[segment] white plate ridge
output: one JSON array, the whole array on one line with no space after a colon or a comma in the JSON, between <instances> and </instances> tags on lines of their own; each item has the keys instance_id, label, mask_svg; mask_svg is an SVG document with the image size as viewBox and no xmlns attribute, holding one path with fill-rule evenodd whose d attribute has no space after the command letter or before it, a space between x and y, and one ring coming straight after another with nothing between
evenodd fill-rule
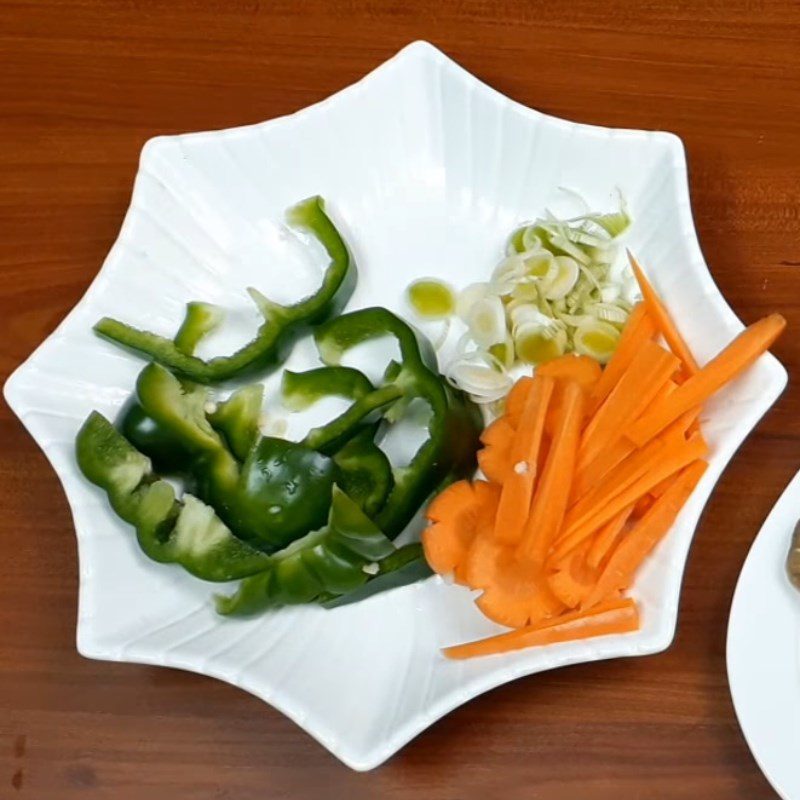
<instances>
[{"instance_id":1,"label":"white plate ridge","mask_svg":"<svg viewBox=\"0 0 800 800\"><path fill-rule=\"evenodd\" d=\"M691 215L685 155L680 139L669 133L610 129L559 120L517 104L480 82L431 45L417 41L356 84L294 115L230 130L154 138L144 147L131 201L118 238L93 284L59 327L7 381L4 396L46 454L64 486L75 524L81 565L77 647L86 657L170 666L214 676L250 691L294 720L349 766L360 771L377 766L442 715L486 690L516 678L567 664L663 651L674 637L683 568L698 518L726 463L786 385L786 371L768 355L709 404L703 425L712 448L710 468L670 534L647 563L634 588L643 609L642 631L467 662L446 661L439 648L500 630L478 612L468 591L433 578L342 609L292 608L247 621L218 619L209 601L214 589L173 567L151 563L137 550L131 530L113 516L101 492L82 479L71 454L74 435L91 408L113 417L131 391L142 362L95 338L90 326L104 314L172 335L188 299L204 299L238 311L240 339L253 319L243 289L250 284L281 298L314 273L275 271L292 254L280 224L284 209L304 197L321 193L352 249L359 267L359 283L350 308L378 304L403 313L402 291L413 278L435 274L461 286L486 278L513 226L559 204L561 186L578 190L598 210L614 208L619 187L636 216L629 239L701 362L715 353L743 327L714 284L699 247ZM318 365L310 342L301 342L286 365L297 370ZM274 393L277 375L265 381Z\"/></svg>"}]
</instances>

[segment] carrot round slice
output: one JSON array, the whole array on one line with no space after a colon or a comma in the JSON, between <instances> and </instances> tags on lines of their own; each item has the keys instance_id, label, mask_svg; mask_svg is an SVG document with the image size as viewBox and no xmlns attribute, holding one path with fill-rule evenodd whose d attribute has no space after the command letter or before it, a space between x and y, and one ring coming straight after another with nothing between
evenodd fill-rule
<instances>
[{"instance_id":1,"label":"carrot round slice","mask_svg":"<svg viewBox=\"0 0 800 800\"><path fill-rule=\"evenodd\" d=\"M586 393L591 393L603 373L599 363L594 359L585 355L568 354L547 362L537 367L535 375L551 377L555 379L573 381L579 385Z\"/></svg>"},{"instance_id":2,"label":"carrot round slice","mask_svg":"<svg viewBox=\"0 0 800 800\"><path fill-rule=\"evenodd\" d=\"M588 552L593 540L587 540L567 556L563 564L555 572L548 574L548 585L555 596L568 608L577 608L592 590L598 575L596 569L591 567L587 561Z\"/></svg>"},{"instance_id":3,"label":"carrot round slice","mask_svg":"<svg viewBox=\"0 0 800 800\"><path fill-rule=\"evenodd\" d=\"M481 470L489 480L499 484L504 482L511 468L511 449L514 443L515 431L507 417L500 417L488 426L481 435L481 440L484 446L477 454L478 464Z\"/></svg>"},{"instance_id":4,"label":"carrot round slice","mask_svg":"<svg viewBox=\"0 0 800 800\"><path fill-rule=\"evenodd\" d=\"M440 574L454 573L459 582L466 582L465 560L472 541L487 521L494 518L499 497L499 488L480 480L472 484L466 481L460 481L451 485L437 496L428 507L426 515L433 524L423 531L421 538L426 559L433 570Z\"/></svg>"},{"instance_id":5,"label":"carrot round slice","mask_svg":"<svg viewBox=\"0 0 800 800\"><path fill-rule=\"evenodd\" d=\"M610 600L591 609L573 612L513 631L476 641L444 648L443 654L450 659L462 659L510 652L531 647L612 634L619 634L639 630L638 608L631 598Z\"/></svg>"},{"instance_id":6,"label":"carrot round slice","mask_svg":"<svg viewBox=\"0 0 800 800\"><path fill-rule=\"evenodd\" d=\"M502 551L497 561L493 580L475 602L488 619L510 627L519 627L554 616L563 610L563 606L548 587L544 574L532 564L515 558L513 554L507 551Z\"/></svg>"}]
</instances>

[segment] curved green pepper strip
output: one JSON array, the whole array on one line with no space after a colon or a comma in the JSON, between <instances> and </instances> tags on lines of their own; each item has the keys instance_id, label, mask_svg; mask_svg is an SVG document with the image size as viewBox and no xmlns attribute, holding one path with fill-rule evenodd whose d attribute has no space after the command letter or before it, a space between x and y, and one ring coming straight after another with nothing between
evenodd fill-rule
<instances>
[{"instance_id":1,"label":"curved green pepper strip","mask_svg":"<svg viewBox=\"0 0 800 800\"><path fill-rule=\"evenodd\" d=\"M249 615L279 606L306 603L323 596L328 597L347 594L371 579L373 571L370 566L392 556L397 551L389 540L344 492L334 488L327 527L294 542L282 552L273 555L270 569L243 580L236 593L230 596L216 596L217 612L226 615Z\"/></svg>"},{"instance_id":2,"label":"curved green pepper strip","mask_svg":"<svg viewBox=\"0 0 800 800\"><path fill-rule=\"evenodd\" d=\"M285 306L273 303L254 290L251 294L265 318L254 339L235 353L206 360L184 352L170 339L107 317L95 324L95 331L102 337L164 365L185 377L199 383L216 383L275 368L284 361L295 340L307 326L316 325L338 314L352 295L356 281L356 270L343 240L324 210L324 203L321 197L312 197L291 208L287 213L287 221L291 225L307 232L318 240L331 258L320 287L315 293L293 305Z\"/></svg>"},{"instance_id":3,"label":"curved green pepper strip","mask_svg":"<svg viewBox=\"0 0 800 800\"><path fill-rule=\"evenodd\" d=\"M132 397L118 416L117 426L124 436L139 450L152 460L156 471L169 473L186 474L191 458L182 441L144 411L137 399ZM263 386L257 384L241 388L217 406L215 411L208 416L211 425L224 436L230 448L239 460L244 461L250 448L259 434L259 421L263 399ZM225 314L217 307L207 303L189 302L186 307L184 320L174 340L175 346L187 355L192 355L200 341L220 324Z\"/></svg>"},{"instance_id":4,"label":"curved green pepper strip","mask_svg":"<svg viewBox=\"0 0 800 800\"><path fill-rule=\"evenodd\" d=\"M316 599L324 608L331 609L361 601L376 594L413 583L428 577L433 573L425 558L422 546L418 543L412 543L399 548L377 564L377 571L369 581L350 591L337 595L321 596Z\"/></svg>"},{"instance_id":5,"label":"curved green pepper strip","mask_svg":"<svg viewBox=\"0 0 800 800\"><path fill-rule=\"evenodd\" d=\"M391 466L387 457L374 441L378 424L364 425L363 420L368 414L359 413L354 420L345 414L322 428L315 429L304 440L306 444L330 452L337 469L336 480L348 496L352 498L368 516L374 515L383 504L393 483ZM334 396L357 400L374 391L374 386L362 372L353 368L338 366L317 368L302 372L285 371L282 380L282 391L284 406L297 411L307 408L325 397ZM327 443L322 441L324 433L329 437ZM336 445L343 441L343 445L336 451Z\"/></svg>"},{"instance_id":6,"label":"curved green pepper strip","mask_svg":"<svg viewBox=\"0 0 800 800\"><path fill-rule=\"evenodd\" d=\"M390 539L396 537L406 526L431 492L438 487L446 476L465 477L474 472L482 422L479 410L461 393L450 387L438 373L435 353L430 343L405 322L386 309L377 307L358 310L329 321L316 330L315 338L322 361L329 365L337 365L348 350L363 342L389 335L397 340L401 354L400 365L390 364L386 375L394 380L375 391L392 388L406 398L420 398L428 404L431 412L427 426L428 436L408 464L394 470L394 486L385 504L374 520ZM357 406L368 407L374 392L355 402L351 410L355 416Z\"/></svg>"},{"instance_id":7,"label":"curved green pepper strip","mask_svg":"<svg viewBox=\"0 0 800 800\"><path fill-rule=\"evenodd\" d=\"M373 518L384 504L393 485L392 467L387 456L374 441L378 425L374 424L365 428L358 433L337 452L332 457L337 469L336 480L346 494L358 504L367 516Z\"/></svg>"},{"instance_id":8,"label":"curved green pepper strip","mask_svg":"<svg viewBox=\"0 0 800 800\"><path fill-rule=\"evenodd\" d=\"M236 390L230 397L216 405L215 409L207 416L212 427L223 435L230 449L238 460L245 461L251 449L260 436L259 424L263 402L264 388L262 384L252 384Z\"/></svg>"},{"instance_id":9,"label":"curved green pepper strip","mask_svg":"<svg viewBox=\"0 0 800 800\"><path fill-rule=\"evenodd\" d=\"M302 441L305 445L319 452L329 455L336 452L365 425L375 421L385 409L403 396L403 389L397 385L389 384L374 390L355 402L339 416L324 425L311 429Z\"/></svg>"},{"instance_id":10,"label":"curved green pepper strip","mask_svg":"<svg viewBox=\"0 0 800 800\"><path fill-rule=\"evenodd\" d=\"M193 355L199 342L220 325L224 318L224 312L218 307L212 304L194 301L187 303L184 320L175 336L173 341L177 350L184 354L189 356Z\"/></svg>"},{"instance_id":11,"label":"curved green pepper strip","mask_svg":"<svg viewBox=\"0 0 800 800\"><path fill-rule=\"evenodd\" d=\"M333 396L356 400L370 393L374 388L367 377L357 369L338 366L336 367L322 367L301 372L285 370L282 377L281 389L283 406L292 411L303 411L323 398Z\"/></svg>"},{"instance_id":12,"label":"curved green pepper strip","mask_svg":"<svg viewBox=\"0 0 800 800\"><path fill-rule=\"evenodd\" d=\"M139 546L150 558L163 563L178 563L196 577L209 581L228 581L250 576L270 567L271 561L269 556L253 548L233 535L210 507L191 495L185 493L181 501L176 500L173 486L152 474L150 459L137 451L100 413L92 412L81 428L76 439L76 456L79 467L86 478L105 491L113 508L122 519L135 527Z\"/></svg>"}]
</instances>

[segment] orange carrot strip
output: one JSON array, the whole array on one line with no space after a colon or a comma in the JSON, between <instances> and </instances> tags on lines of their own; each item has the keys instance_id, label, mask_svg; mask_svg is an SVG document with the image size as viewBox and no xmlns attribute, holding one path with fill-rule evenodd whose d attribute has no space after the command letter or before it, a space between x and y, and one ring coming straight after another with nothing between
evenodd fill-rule
<instances>
[{"instance_id":1,"label":"orange carrot strip","mask_svg":"<svg viewBox=\"0 0 800 800\"><path fill-rule=\"evenodd\" d=\"M586 428L581 443L578 458L579 468L588 466L601 452L621 435L626 427L644 411L678 367L679 363L676 357L654 342L645 341L616 386Z\"/></svg>"},{"instance_id":2,"label":"orange carrot strip","mask_svg":"<svg viewBox=\"0 0 800 800\"><path fill-rule=\"evenodd\" d=\"M587 412L588 416L593 416L627 370L631 362L644 342L652 340L656 331L655 323L647 313L645 303L639 303L634 308L631 313L612 357L594 388L590 397Z\"/></svg>"},{"instance_id":3,"label":"orange carrot strip","mask_svg":"<svg viewBox=\"0 0 800 800\"><path fill-rule=\"evenodd\" d=\"M577 468L570 502L572 506L588 492L596 487L607 474L632 453L635 449L634 445L623 436L619 438L612 444L606 448L588 465Z\"/></svg>"},{"instance_id":4,"label":"orange carrot strip","mask_svg":"<svg viewBox=\"0 0 800 800\"><path fill-rule=\"evenodd\" d=\"M517 381L512 388L506 398L504 418L514 429L517 426L525 405L525 401L533 383L533 379L528 376L524 376Z\"/></svg>"},{"instance_id":5,"label":"orange carrot strip","mask_svg":"<svg viewBox=\"0 0 800 800\"><path fill-rule=\"evenodd\" d=\"M639 285L648 312L654 320L658 329L661 333L672 351L681 361L689 375L699 372L699 366L685 341L680 334L662 301L646 277L641 267L629 250L628 252L629 262Z\"/></svg>"},{"instance_id":6,"label":"orange carrot strip","mask_svg":"<svg viewBox=\"0 0 800 800\"><path fill-rule=\"evenodd\" d=\"M450 647L443 649L443 654L450 659L462 659L510 652L530 647L611 634L631 632L639 629L638 607L631 598L623 598L597 605L588 611L579 611L562 615L538 625L534 625L480 640Z\"/></svg>"},{"instance_id":7,"label":"orange carrot strip","mask_svg":"<svg viewBox=\"0 0 800 800\"><path fill-rule=\"evenodd\" d=\"M542 564L552 542L559 533L569 499L577 450L583 418L584 396L583 391L577 383L571 382L564 385L558 423L551 443L541 479L537 485L522 541L518 548L518 554L538 565Z\"/></svg>"},{"instance_id":8,"label":"orange carrot strip","mask_svg":"<svg viewBox=\"0 0 800 800\"><path fill-rule=\"evenodd\" d=\"M624 508L636 501L668 476L677 472L696 460L704 457L708 451L708 446L701 437L694 436L671 453L666 451L664 458L658 460L651 470L642 475L623 491L617 494L607 502L588 514L568 528L556 543L550 559L556 563L600 527L609 521Z\"/></svg>"},{"instance_id":9,"label":"orange carrot strip","mask_svg":"<svg viewBox=\"0 0 800 800\"><path fill-rule=\"evenodd\" d=\"M591 607L618 590L626 588L630 585L636 571L655 546L669 530L708 466L705 461L696 461L683 470L671 486L655 503L621 542L610 558L592 592L585 600L586 607Z\"/></svg>"},{"instance_id":10,"label":"orange carrot strip","mask_svg":"<svg viewBox=\"0 0 800 800\"><path fill-rule=\"evenodd\" d=\"M634 451L612 471L592 490L586 494L568 510L564 520L565 527L570 528L590 518L597 510L631 485L645 474L655 468L668 452L671 443L673 452L686 446L684 440L672 443L662 436L655 439L642 448Z\"/></svg>"},{"instance_id":11,"label":"orange carrot strip","mask_svg":"<svg viewBox=\"0 0 800 800\"><path fill-rule=\"evenodd\" d=\"M554 378L537 374L527 395L525 405L511 450L510 467L506 472L494 527L495 538L505 543L516 544L521 539L529 513L538 466L538 459L547 411L554 386Z\"/></svg>"},{"instance_id":12,"label":"orange carrot strip","mask_svg":"<svg viewBox=\"0 0 800 800\"><path fill-rule=\"evenodd\" d=\"M752 364L773 344L785 327L786 321L780 314L771 314L748 327L721 352L697 373L689 378L674 391L666 403L646 413L625 431L625 435L637 445L641 445L655 436L675 419L690 410L703 404L708 398Z\"/></svg>"},{"instance_id":13,"label":"orange carrot strip","mask_svg":"<svg viewBox=\"0 0 800 800\"><path fill-rule=\"evenodd\" d=\"M652 494L648 493L639 498L635 503L631 517L634 520L638 520L644 516L653 505L655 501L655 499Z\"/></svg>"},{"instance_id":14,"label":"orange carrot strip","mask_svg":"<svg viewBox=\"0 0 800 800\"><path fill-rule=\"evenodd\" d=\"M617 541L633 511L633 504L623 509L599 530L593 539L587 553L586 559L588 566L597 570Z\"/></svg>"},{"instance_id":15,"label":"orange carrot strip","mask_svg":"<svg viewBox=\"0 0 800 800\"><path fill-rule=\"evenodd\" d=\"M602 374L602 368L596 360L588 356L582 355L568 354L539 365L536 370L536 376L548 376L556 379L574 381L580 385L586 393L591 393Z\"/></svg>"}]
</instances>

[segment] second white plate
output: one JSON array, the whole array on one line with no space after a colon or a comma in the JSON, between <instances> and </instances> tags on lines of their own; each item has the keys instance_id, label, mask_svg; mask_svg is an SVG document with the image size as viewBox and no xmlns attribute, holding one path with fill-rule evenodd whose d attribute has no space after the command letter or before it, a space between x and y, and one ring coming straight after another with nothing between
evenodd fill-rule
<instances>
[{"instance_id":1,"label":"second white plate","mask_svg":"<svg viewBox=\"0 0 800 800\"><path fill-rule=\"evenodd\" d=\"M727 645L728 676L735 709L745 737L756 760L766 776L784 800L800 800L800 594L791 585L785 572L785 561L793 529L800 516L800 472L786 489L766 520L747 557L736 588L730 616Z\"/></svg>"}]
</instances>

